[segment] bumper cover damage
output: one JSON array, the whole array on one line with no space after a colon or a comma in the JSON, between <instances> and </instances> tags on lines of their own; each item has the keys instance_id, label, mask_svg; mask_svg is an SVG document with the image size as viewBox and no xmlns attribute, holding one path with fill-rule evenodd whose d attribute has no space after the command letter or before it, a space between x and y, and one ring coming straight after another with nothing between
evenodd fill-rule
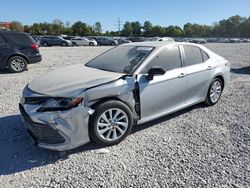
<instances>
[{"instance_id":1,"label":"bumper cover damage","mask_svg":"<svg viewBox=\"0 0 250 188\"><path fill-rule=\"evenodd\" d=\"M23 122L29 134L38 146L43 148L61 151L68 150L79 146L87 143L90 141L88 133L88 127L89 115L93 113L92 109L86 107L80 106L69 111L53 112L44 112L40 113L36 111L33 105L24 105L20 104L19 106L21 113Z\"/></svg>"},{"instance_id":2,"label":"bumper cover damage","mask_svg":"<svg viewBox=\"0 0 250 188\"><path fill-rule=\"evenodd\" d=\"M77 94L84 98L84 104L66 111L57 111L39 112L40 104L29 104L25 103L25 99L21 101L20 107L19 106L23 121L29 134L37 143L37 145L43 148L60 151L63 151L72 149L87 143L90 141L88 128L90 116L95 112L91 107L103 100L111 99L116 99L122 101L130 107L135 119L138 119L138 114L135 110L135 104L136 102L134 97L135 79L130 76L120 78L111 82L106 83L80 91L78 89ZM48 94L39 94L26 87L23 92L23 98L31 98L48 97ZM75 94L75 91L71 92Z\"/></svg>"}]
</instances>

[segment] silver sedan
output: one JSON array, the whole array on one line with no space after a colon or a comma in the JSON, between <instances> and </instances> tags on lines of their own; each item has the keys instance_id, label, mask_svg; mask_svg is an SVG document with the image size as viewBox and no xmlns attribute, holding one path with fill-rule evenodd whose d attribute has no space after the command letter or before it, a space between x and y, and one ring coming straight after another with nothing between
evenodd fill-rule
<instances>
[{"instance_id":1,"label":"silver sedan","mask_svg":"<svg viewBox=\"0 0 250 188\"><path fill-rule=\"evenodd\" d=\"M143 42L141 43L130 43L113 48L97 57L86 64L82 64L74 65L58 69L41 76L32 81L24 88L21 102L19 106L24 124L29 134L36 142L41 147L60 151L74 148L84 144L91 140L98 144L106 146L117 144L123 140L130 132L133 125L147 122L204 101L207 105L213 105L217 103L221 95L224 88L228 85L230 74L230 70L228 61L203 46L189 43L161 42Z\"/></svg>"}]
</instances>

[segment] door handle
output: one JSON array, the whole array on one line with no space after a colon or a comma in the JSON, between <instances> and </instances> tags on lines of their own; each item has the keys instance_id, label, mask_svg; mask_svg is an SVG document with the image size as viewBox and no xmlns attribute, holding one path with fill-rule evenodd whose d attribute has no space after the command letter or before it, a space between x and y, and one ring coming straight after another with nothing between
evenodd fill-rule
<instances>
[{"instance_id":1,"label":"door handle","mask_svg":"<svg viewBox=\"0 0 250 188\"><path fill-rule=\"evenodd\" d=\"M212 66L208 66L207 69L207 70L211 70L213 67Z\"/></svg>"},{"instance_id":2,"label":"door handle","mask_svg":"<svg viewBox=\"0 0 250 188\"><path fill-rule=\"evenodd\" d=\"M182 78L186 76L186 74L184 73L182 73L177 77Z\"/></svg>"}]
</instances>

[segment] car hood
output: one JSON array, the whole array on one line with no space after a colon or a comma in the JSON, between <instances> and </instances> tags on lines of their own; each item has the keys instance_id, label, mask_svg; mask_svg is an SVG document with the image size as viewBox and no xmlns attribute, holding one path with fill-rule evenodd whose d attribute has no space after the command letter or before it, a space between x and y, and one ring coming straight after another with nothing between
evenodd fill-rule
<instances>
[{"instance_id":1,"label":"car hood","mask_svg":"<svg viewBox=\"0 0 250 188\"><path fill-rule=\"evenodd\" d=\"M96 86L110 82L119 78L124 75L121 73L117 73L106 71L101 70L89 67L82 64L75 64L77 65L72 65L61 68L55 70L45 74L35 79L28 84L28 88L33 91L45 95L63 97L67 97L76 95L88 88Z\"/></svg>"}]
</instances>

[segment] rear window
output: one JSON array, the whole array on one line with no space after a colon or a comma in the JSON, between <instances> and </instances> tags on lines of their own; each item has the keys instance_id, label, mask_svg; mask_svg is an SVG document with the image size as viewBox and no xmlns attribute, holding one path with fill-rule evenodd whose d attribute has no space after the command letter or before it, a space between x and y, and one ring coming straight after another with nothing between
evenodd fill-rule
<instances>
[{"instance_id":1,"label":"rear window","mask_svg":"<svg viewBox=\"0 0 250 188\"><path fill-rule=\"evenodd\" d=\"M204 62L208 60L209 58L209 57L205 51L201 50L202 55L203 59Z\"/></svg>"},{"instance_id":2,"label":"rear window","mask_svg":"<svg viewBox=\"0 0 250 188\"><path fill-rule=\"evenodd\" d=\"M185 66L188 66L198 64L203 62L203 59L200 48L193 46L182 46L184 47L185 55Z\"/></svg>"},{"instance_id":3,"label":"rear window","mask_svg":"<svg viewBox=\"0 0 250 188\"><path fill-rule=\"evenodd\" d=\"M23 34L8 34L10 38L18 43L24 44L28 44L35 43L34 38L33 40L30 36Z\"/></svg>"}]
</instances>

